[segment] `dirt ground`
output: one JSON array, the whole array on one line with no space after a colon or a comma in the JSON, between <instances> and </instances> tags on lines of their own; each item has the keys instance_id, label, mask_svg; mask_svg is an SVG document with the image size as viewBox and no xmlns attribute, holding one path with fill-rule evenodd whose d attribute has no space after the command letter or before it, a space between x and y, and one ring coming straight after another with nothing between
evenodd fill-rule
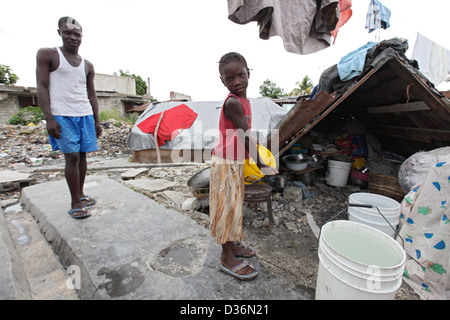
<instances>
[{"instance_id":1,"label":"dirt ground","mask_svg":"<svg viewBox=\"0 0 450 320\"><path fill-rule=\"evenodd\" d=\"M271 271L276 274L282 273L287 277L292 279L293 283L299 286L308 288L314 291L316 287L317 275L319 262L318 253L319 242L308 223L302 223L301 232L295 233L282 226L270 226L263 228L255 228L251 226L247 226L245 230L245 241L256 249L258 253L258 259ZM314 220L319 228L330 219L347 219L344 212L333 218L339 211L333 211L333 208L339 207L338 204L334 205L330 204L330 211L326 212L318 212L312 213ZM397 300L419 300L419 297L404 281L401 287L397 292L396 297Z\"/></svg>"}]
</instances>

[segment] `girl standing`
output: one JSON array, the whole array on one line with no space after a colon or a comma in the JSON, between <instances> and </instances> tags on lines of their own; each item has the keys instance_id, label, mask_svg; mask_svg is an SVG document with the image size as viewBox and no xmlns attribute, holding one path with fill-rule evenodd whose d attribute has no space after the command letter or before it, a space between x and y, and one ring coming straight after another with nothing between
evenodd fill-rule
<instances>
[{"instance_id":1,"label":"girl standing","mask_svg":"<svg viewBox=\"0 0 450 320\"><path fill-rule=\"evenodd\" d=\"M242 260L237 257L252 257L257 253L250 247L244 246L237 242L243 238L243 231L242 226L244 194L245 190L243 165L246 159L256 159L256 164L265 175L273 175L277 173L275 169L267 165L260 159L257 149L256 142L251 135L251 124L252 116L250 103L246 96L250 71L243 56L233 51L224 55L219 62L219 69L221 81L228 89L229 93L224 102L219 121L219 140L213 152L212 159L210 182L210 207L211 227L210 231L216 242L222 245L221 264L221 270L241 280L250 280L255 278L258 273L246 260Z\"/></svg>"}]
</instances>

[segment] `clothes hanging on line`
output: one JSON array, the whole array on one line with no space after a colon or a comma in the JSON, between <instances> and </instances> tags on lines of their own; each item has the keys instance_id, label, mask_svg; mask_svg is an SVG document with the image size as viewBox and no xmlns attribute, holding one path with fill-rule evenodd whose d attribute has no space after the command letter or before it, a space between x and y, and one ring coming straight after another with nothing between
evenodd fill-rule
<instances>
[{"instance_id":1,"label":"clothes hanging on line","mask_svg":"<svg viewBox=\"0 0 450 320\"><path fill-rule=\"evenodd\" d=\"M418 61L420 72L425 76L436 86L437 86L444 81L450 81L450 50L446 49L419 33L418 32L411 59Z\"/></svg>"},{"instance_id":2,"label":"clothes hanging on line","mask_svg":"<svg viewBox=\"0 0 450 320\"><path fill-rule=\"evenodd\" d=\"M386 29L390 27L389 19L390 21L391 12L388 8L383 5L377 0L371 0L369 6L366 18L366 24L365 28L369 30L369 34L375 30L381 28Z\"/></svg>"},{"instance_id":3,"label":"clothes hanging on line","mask_svg":"<svg viewBox=\"0 0 450 320\"><path fill-rule=\"evenodd\" d=\"M284 45L286 51L299 54L310 54L324 49L330 46L331 42L331 33L335 28L338 21L339 11L338 5L340 0L304 0L300 1L296 0L228 0L228 7L229 19L238 24L246 24L252 21L257 21L260 28L259 33L259 37L266 40L274 36L278 36L282 38Z\"/></svg>"},{"instance_id":4,"label":"clothes hanging on line","mask_svg":"<svg viewBox=\"0 0 450 320\"><path fill-rule=\"evenodd\" d=\"M332 31L332 35L334 39L333 44L335 43L339 30L344 24L348 22L352 15L352 0L339 0L339 19L337 24L336 25L335 30Z\"/></svg>"}]
</instances>

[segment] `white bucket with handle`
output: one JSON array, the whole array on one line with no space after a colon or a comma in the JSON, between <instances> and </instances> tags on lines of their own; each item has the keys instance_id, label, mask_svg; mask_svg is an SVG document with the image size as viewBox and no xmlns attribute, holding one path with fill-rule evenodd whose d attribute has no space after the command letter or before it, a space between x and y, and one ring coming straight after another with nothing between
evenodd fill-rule
<instances>
[{"instance_id":1,"label":"white bucket with handle","mask_svg":"<svg viewBox=\"0 0 450 320\"><path fill-rule=\"evenodd\" d=\"M326 183L333 186L340 187L346 187L348 179L352 163L351 162L347 162L328 159L328 169L326 173Z\"/></svg>"},{"instance_id":2,"label":"white bucket with handle","mask_svg":"<svg viewBox=\"0 0 450 320\"><path fill-rule=\"evenodd\" d=\"M401 286L406 258L406 254L403 249L393 238L374 228L355 222L344 220L339 220L326 223L322 228L319 241L319 265L316 288L316 300L394 300L396 291Z\"/></svg>"},{"instance_id":3,"label":"white bucket with handle","mask_svg":"<svg viewBox=\"0 0 450 320\"><path fill-rule=\"evenodd\" d=\"M349 196L349 204L347 212L349 220L361 223L375 228L393 237L396 233L398 224L399 224L401 211L400 203L395 200L388 197L376 194L366 193L354 193Z\"/></svg>"}]
</instances>

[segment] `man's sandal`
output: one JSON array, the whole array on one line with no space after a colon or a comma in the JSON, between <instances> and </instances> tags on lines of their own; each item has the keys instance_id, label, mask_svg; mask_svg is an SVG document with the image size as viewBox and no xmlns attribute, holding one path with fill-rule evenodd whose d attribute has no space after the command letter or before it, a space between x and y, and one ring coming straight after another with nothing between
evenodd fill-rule
<instances>
[{"instance_id":1,"label":"man's sandal","mask_svg":"<svg viewBox=\"0 0 450 320\"><path fill-rule=\"evenodd\" d=\"M75 219L79 219L86 218L91 216L85 207L81 208L75 208L71 209L68 211L69 215L70 215Z\"/></svg>"},{"instance_id":2,"label":"man's sandal","mask_svg":"<svg viewBox=\"0 0 450 320\"><path fill-rule=\"evenodd\" d=\"M87 195L80 198L80 199L83 204L83 205L88 206L94 206L92 205L96 204L96 200Z\"/></svg>"}]
</instances>

